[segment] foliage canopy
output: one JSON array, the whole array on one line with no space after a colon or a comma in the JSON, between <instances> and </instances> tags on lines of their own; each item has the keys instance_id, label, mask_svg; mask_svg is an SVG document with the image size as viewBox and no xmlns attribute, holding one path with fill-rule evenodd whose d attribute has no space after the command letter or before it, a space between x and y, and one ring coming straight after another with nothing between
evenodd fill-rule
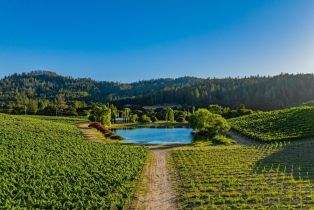
<instances>
[{"instance_id":1,"label":"foliage canopy","mask_svg":"<svg viewBox=\"0 0 314 210\"><path fill-rule=\"evenodd\" d=\"M191 115L189 121L190 126L194 129L201 134L204 134L210 137L213 137L217 135L223 134L229 130L230 126L228 122L220 115L216 114L212 114L211 112L206 109L199 109Z\"/></svg>"}]
</instances>

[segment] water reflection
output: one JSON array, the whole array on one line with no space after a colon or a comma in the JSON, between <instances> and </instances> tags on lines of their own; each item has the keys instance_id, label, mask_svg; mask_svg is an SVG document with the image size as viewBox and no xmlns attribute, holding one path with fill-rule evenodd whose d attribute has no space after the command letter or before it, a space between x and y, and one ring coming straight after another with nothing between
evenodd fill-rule
<instances>
[{"instance_id":1,"label":"water reflection","mask_svg":"<svg viewBox=\"0 0 314 210\"><path fill-rule=\"evenodd\" d=\"M172 128L168 126L166 127L159 127L153 126L147 127L132 127L115 129L114 131L119 135L123 137L124 137L124 141L128 143L147 144L187 144L191 143L192 139L192 133L191 135L192 130L191 128L172 126Z\"/></svg>"}]
</instances>

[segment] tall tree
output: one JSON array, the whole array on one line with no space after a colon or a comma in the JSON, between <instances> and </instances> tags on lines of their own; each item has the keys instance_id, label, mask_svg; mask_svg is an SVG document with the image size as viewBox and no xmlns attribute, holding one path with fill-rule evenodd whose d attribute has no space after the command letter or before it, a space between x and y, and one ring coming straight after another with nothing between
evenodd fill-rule
<instances>
[{"instance_id":1,"label":"tall tree","mask_svg":"<svg viewBox=\"0 0 314 210\"><path fill-rule=\"evenodd\" d=\"M58 94L56 97L55 101L56 105L56 115L57 115L59 114L57 113L62 111L67 107L64 94Z\"/></svg>"},{"instance_id":2,"label":"tall tree","mask_svg":"<svg viewBox=\"0 0 314 210\"><path fill-rule=\"evenodd\" d=\"M131 109L129 108L124 108L123 110L124 122L126 122L126 124L129 120L129 116L131 112Z\"/></svg>"},{"instance_id":3,"label":"tall tree","mask_svg":"<svg viewBox=\"0 0 314 210\"><path fill-rule=\"evenodd\" d=\"M109 107L105 106L104 105L101 109L101 123L106 126L110 127L111 125L111 109Z\"/></svg>"},{"instance_id":4,"label":"tall tree","mask_svg":"<svg viewBox=\"0 0 314 210\"><path fill-rule=\"evenodd\" d=\"M38 110L38 101L36 100L30 100L28 105L27 110L29 114L36 114Z\"/></svg>"},{"instance_id":5,"label":"tall tree","mask_svg":"<svg viewBox=\"0 0 314 210\"><path fill-rule=\"evenodd\" d=\"M116 118L120 117L119 116L119 111L117 107L112 104L110 105L111 113L111 118L114 123L116 123Z\"/></svg>"},{"instance_id":6,"label":"tall tree","mask_svg":"<svg viewBox=\"0 0 314 210\"><path fill-rule=\"evenodd\" d=\"M190 126L199 133L203 135L205 135L211 138L212 138L218 135L224 135L230 128L230 126L228 122L222 116L217 114L213 114L206 109L200 109L193 113L190 118L189 121Z\"/></svg>"},{"instance_id":7,"label":"tall tree","mask_svg":"<svg viewBox=\"0 0 314 210\"><path fill-rule=\"evenodd\" d=\"M174 122L175 121L174 118L174 112L172 108L169 108L168 113L168 119L170 122Z\"/></svg>"},{"instance_id":8,"label":"tall tree","mask_svg":"<svg viewBox=\"0 0 314 210\"><path fill-rule=\"evenodd\" d=\"M18 105L22 106L24 110L24 113L26 116L27 112L27 107L29 103L30 100L24 92L19 92L16 97L17 105Z\"/></svg>"}]
</instances>

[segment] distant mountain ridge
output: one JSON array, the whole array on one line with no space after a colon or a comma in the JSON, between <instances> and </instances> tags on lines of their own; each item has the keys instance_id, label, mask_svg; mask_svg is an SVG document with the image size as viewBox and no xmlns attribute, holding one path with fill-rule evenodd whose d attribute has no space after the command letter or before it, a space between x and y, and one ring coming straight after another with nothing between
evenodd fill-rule
<instances>
[{"instance_id":1,"label":"distant mountain ridge","mask_svg":"<svg viewBox=\"0 0 314 210\"><path fill-rule=\"evenodd\" d=\"M17 73L7 76L0 80L0 98L4 100L13 100L14 96L19 92L25 92L30 98L41 98L52 99L59 93L64 93L68 99L77 99L86 101L101 102L106 102L123 98L141 97L169 88L181 88L198 82L203 79L191 77L183 77L176 79L155 79L142 81L131 83L125 83L101 81L96 81L89 78L76 78L58 75L57 73L49 71L35 71L28 73L23 73L19 74Z\"/></svg>"},{"instance_id":2,"label":"distant mountain ridge","mask_svg":"<svg viewBox=\"0 0 314 210\"><path fill-rule=\"evenodd\" d=\"M29 98L54 100L57 94L63 93L67 100L78 100L88 102L98 102L102 103L111 102L119 105L130 104L144 105L169 104L181 104L201 106L207 106L210 104L218 104L226 106L235 107L244 104L251 108L266 110L284 108L297 105L314 99L314 74L282 74L275 76L255 76L242 78L206 79L191 77L182 77L175 79L155 79L129 83L124 83L104 81L96 81L89 78L77 78L61 76L54 72L46 71L34 71L29 73L14 74L6 77L0 80L0 103L14 103L16 95L20 92L25 93Z\"/></svg>"}]
</instances>

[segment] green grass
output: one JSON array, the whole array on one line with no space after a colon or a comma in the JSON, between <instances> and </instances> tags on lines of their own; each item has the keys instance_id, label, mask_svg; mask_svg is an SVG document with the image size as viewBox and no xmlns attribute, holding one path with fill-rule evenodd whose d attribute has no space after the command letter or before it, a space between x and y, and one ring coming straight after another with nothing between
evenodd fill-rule
<instances>
[{"instance_id":1,"label":"green grass","mask_svg":"<svg viewBox=\"0 0 314 210\"><path fill-rule=\"evenodd\" d=\"M120 208L128 204L134 190L135 182L140 176L147 152L143 147L137 146L102 144L83 141L81 134L74 124L68 123L68 119L56 122L52 120L44 120L40 117L15 116L0 114L0 209L14 209L18 208L31 209L101 209Z\"/></svg>"},{"instance_id":2,"label":"green grass","mask_svg":"<svg viewBox=\"0 0 314 210\"><path fill-rule=\"evenodd\" d=\"M179 209L309 209L314 206L314 155L312 151L314 150L314 141L307 141L306 143L298 144L272 144L252 147L240 146L223 146L217 147L195 148L190 147L174 150L171 154L170 164L172 169L172 177L175 182Z\"/></svg>"},{"instance_id":3,"label":"green grass","mask_svg":"<svg viewBox=\"0 0 314 210\"><path fill-rule=\"evenodd\" d=\"M314 137L314 107L307 107L297 107L281 110L266 112L262 112L254 114L233 119L229 121L232 126L232 128L245 135L252 138L266 142L297 139L305 138Z\"/></svg>"}]
</instances>

